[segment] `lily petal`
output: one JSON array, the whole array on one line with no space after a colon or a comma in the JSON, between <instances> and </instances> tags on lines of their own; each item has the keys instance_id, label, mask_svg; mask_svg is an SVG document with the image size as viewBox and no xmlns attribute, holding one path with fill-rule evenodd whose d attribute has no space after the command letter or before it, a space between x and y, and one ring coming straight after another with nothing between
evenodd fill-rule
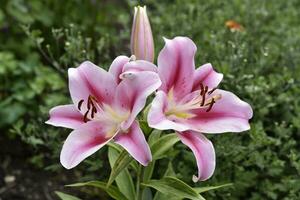
<instances>
[{"instance_id":1,"label":"lily petal","mask_svg":"<svg viewBox=\"0 0 300 200\"><path fill-rule=\"evenodd\" d=\"M84 61L78 68L71 68L68 70L69 80L69 88L72 100L76 106L82 100L84 100L81 107L82 108L81 112L84 113L86 110L86 106L88 99L89 95L94 96L99 102L108 103L112 102L116 86L116 83L112 74L108 72L88 61Z\"/></svg>"},{"instance_id":2,"label":"lily petal","mask_svg":"<svg viewBox=\"0 0 300 200\"><path fill-rule=\"evenodd\" d=\"M123 72L131 71L135 72L146 71L158 72L158 68L153 63L143 60L138 60L134 61L131 61L125 64L123 70Z\"/></svg>"},{"instance_id":3,"label":"lily petal","mask_svg":"<svg viewBox=\"0 0 300 200\"><path fill-rule=\"evenodd\" d=\"M122 80L119 77L120 75L123 71L124 66L129 62L130 58L129 58L126 56L117 56L119 57L115 58L111 65L109 69L109 71L113 76L117 84Z\"/></svg>"},{"instance_id":4,"label":"lily petal","mask_svg":"<svg viewBox=\"0 0 300 200\"><path fill-rule=\"evenodd\" d=\"M75 129L81 125L84 124L83 117L82 115L73 104L69 104L71 105L65 105L57 106L53 108L49 111L50 119L44 123L59 127L64 127L72 129Z\"/></svg>"},{"instance_id":5,"label":"lily petal","mask_svg":"<svg viewBox=\"0 0 300 200\"><path fill-rule=\"evenodd\" d=\"M78 165L82 161L89 156L94 153L110 141L114 136L109 137L107 133L111 127L107 124L102 122L96 121L90 121L77 129L71 132L67 138L63 146L60 156L60 162L66 169L70 169Z\"/></svg>"},{"instance_id":6,"label":"lily petal","mask_svg":"<svg viewBox=\"0 0 300 200\"><path fill-rule=\"evenodd\" d=\"M147 97L151 94L157 89L158 89L161 84L158 74L153 72L147 71L143 71L138 73L127 74L123 80L118 86L116 90L116 94L115 105L119 108L117 109L126 110L130 112L129 118L122 124L121 129L125 130L129 128L134 120L138 114L144 107L146 103Z\"/></svg>"},{"instance_id":7,"label":"lily petal","mask_svg":"<svg viewBox=\"0 0 300 200\"><path fill-rule=\"evenodd\" d=\"M160 89L167 93L173 88L174 92L175 99L180 99L191 91L193 86L193 82L190 77L193 77L195 68L194 59L195 54L197 48L193 41L186 37L175 37L173 40L165 39L165 45L159 54L158 59L158 67L159 75L162 81L162 85Z\"/></svg>"},{"instance_id":8,"label":"lily petal","mask_svg":"<svg viewBox=\"0 0 300 200\"><path fill-rule=\"evenodd\" d=\"M194 182L207 180L207 179L211 177L214 172L216 163L215 152L213 145L210 140L207 139L203 134L192 131L184 131L186 132L177 133L182 142L183 143L189 147L192 151L196 159L198 170L198 176L193 176L193 180Z\"/></svg>"},{"instance_id":9,"label":"lily petal","mask_svg":"<svg viewBox=\"0 0 300 200\"><path fill-rule=\"evenodd\" d=\"M208 88L213 88L217 87L222 80L223 78L223 74L219 73L218 73L215 71L210 63L208 63L201 66L197 69L196 70L194 74L193 90L196 90L200 88L201 87L199 87L201 83L205 86L208 86Z\"/></svg>"},{"instance_id":10,"label":"lily petal","mask_svg":"<svg viewBox=\"0 0 300 200\"><path fill-rule=\"evenodd\" d=\"M189 127L182 123L176 123L176 119L168 118L165 114L166 108L167 110L168 104L167 95L162 91L157 91L156 96L153 100L147 117L147 121L150 127L155 128L161 130L167 130L172 129L178 131L184 131L189 129Z\"/></svg>"},{"instance_id":11,"label":"lily petal","mask_svg":"<svg viewBox=\"0 0 300 200\"><path fill-rule=\"evenodd\" d=\"M141 164L146 167L148 164L152 159L152 157L150 149L142 131L137 121L134 121L131 126L127 131L128 132L120 132L115 138L115 142L120 145L125 149L126 149L131 156Z\"/></svg>"},{"instance_id":12,"label":"lily petal","mask_svg":"<svg viewBox=\"0 0 300 200\"><path fill-rule=\"evenodd\" d=\"M192 113L196 115L196 117L184 121L183 123L188 126L193 130L205 133L213 133L236 132L241 132L250 129L249 121L252 117L253 113L251 106L247 103L239 99L237 96L230 92L223 90L218 89L213 94L219 94L223 97L215 103L210 111L206 112L207 108L202 108L193 110Z\"/></svg>"}]
</instances>

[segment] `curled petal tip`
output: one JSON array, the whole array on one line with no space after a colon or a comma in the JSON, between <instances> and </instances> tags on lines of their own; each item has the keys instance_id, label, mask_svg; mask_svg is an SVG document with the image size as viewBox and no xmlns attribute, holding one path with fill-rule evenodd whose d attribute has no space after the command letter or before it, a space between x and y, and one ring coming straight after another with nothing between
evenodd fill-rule
<instances>
[{"instance_id":1,"label":"curled petal tip","mask_svg":"<svg viewBox=\"0 0 300 200\"><path fill-rule=\"evenodd\" d=\"M199 178L195 175L193 175L192 180L194 183L198 182L199 180Z\"/></svg>"}]
</instances>

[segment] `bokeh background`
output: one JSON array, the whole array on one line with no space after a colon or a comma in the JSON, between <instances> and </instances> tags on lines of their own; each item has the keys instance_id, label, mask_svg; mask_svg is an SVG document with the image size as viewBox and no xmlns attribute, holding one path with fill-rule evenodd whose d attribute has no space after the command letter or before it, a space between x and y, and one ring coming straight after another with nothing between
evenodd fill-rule
<instances>
[{"instance_id":1,"label":"bokeh background","mask_svg":"<svg viewBox=\"0 0 300 200\"><path fill-rule=\"evenodd\" d=\"M67 84L67 68L76 66L84 60L89 60L106 69L116 56L122 54L130 56L129 43L133 11L135 5L146 5L151 23L156 47L156 56L163 45L162 36L169 38L180 35L192 38L198 46L196 61L197 67L210 61L217 70L225 75L221 87L232 91L252 105L254 112L250 131L243 133L230 133L209 136L215 145L217 156L217 167L214 175L209 181L193 184L190 177L197 171L193 155L182 144L177 144L166 159L159 162L159 170L155 171L157 176L163 173L169 161L174 164L177 177L194 186L218 185L233 182L233 186L209 192L204 194L206 199L234 200L241 199L259 200L263 199L300 200L300 97L300 0L231 0L227 1L211 0L167 0L161 1L147 0L142 2L129 0L0 0L0 196L0 200L33 199L59 199L53 192L57 190L72 193L84 199L108 199L104 192L87 188L80 191L67 189L63 185L81 181L100 179L106 180L110 170L105 147L73 170L67 171L60 166L58 157L63 142L70 130L48 126L44 123L48 118L48 110L53 106L70 102ZM224 24L229 20L233 20L243 26L242 30L234 30Z\"/></svg>"}]
</instances>

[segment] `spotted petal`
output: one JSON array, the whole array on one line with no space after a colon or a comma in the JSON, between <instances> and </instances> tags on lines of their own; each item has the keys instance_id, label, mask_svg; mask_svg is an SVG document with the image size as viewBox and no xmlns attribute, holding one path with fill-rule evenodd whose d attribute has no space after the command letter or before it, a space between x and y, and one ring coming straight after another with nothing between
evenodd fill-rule
<instances>
[{"instance_id":1,"label":"spotted petal","mask_svg":"<svg viewBox=\"0 0 300 200\"><path fill-rule=\"evenodd\" d=\"M72 100L75 105L78 105L81 100L85 100L84 101L81 106L81 111L83 114L86 110L86 106L88 99L89 95L94 96L98 102L101 102L109 104L113 99L116 86L116 83L112 74L108 72L88 61L81 64L78 68L71 68L68 70L69 80L69 88Z\"/></svg>"},{"instance_id":2,"label":"spotted petal","mask_svg":"<svg viewBox=\"0 0 300 200\"><path fill-rule=\"evenodd\" d=\"M203 84L204 86L208 86L208 88L213 88L217 87L222 80L223 78L223 74L219 73L218 73L215 71L210 63L208 63L201 66L197 69L196 70L194 74L193 90L196 90L200 88L200 84Z\"/></svg>"},{"instance_id":3,"label":"spotted petal","mask_svg":"<svg viewBox=\"0 0 300 200\"><path fill-rule=\"evenodd\" d=\"M194 56L196 52L196 47L192 40L186 37L175 37L173 40L165 39L165 45L159 54L158 59L158 67L159 75L162 81L162 85L160 89L167 93L173 88L174 92L175 99L180 99L191 91L193 86L193 82L191 79L194 75L195 66L194 61Z\"/></svg>"},{"instance_id":4,"label":"spotted petal","mask_svg":"<svg viewBox=\"0 0 300 200\"><path fill-rule=\"evenodd\" d=\"M213 133L236 132L241 132L250 129L249 121L252 117L253 113L251 106L247 103L239 99L237 96L230 92L223 90L217 90L213 93L216 95L217 93L223 97L215 103L212 108L208 113L206 108L196 109L191 112L197 116L183 122L184 124L188 126L193 130L205 133Z\"/></svg>"}]
</instances>

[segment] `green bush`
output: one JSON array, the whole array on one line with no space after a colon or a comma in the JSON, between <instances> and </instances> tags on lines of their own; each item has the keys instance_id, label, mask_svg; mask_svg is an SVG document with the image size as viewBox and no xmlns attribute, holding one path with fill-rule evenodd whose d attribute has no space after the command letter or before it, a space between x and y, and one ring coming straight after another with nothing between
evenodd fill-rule
<instances>
[{"instance_id":1,"label":"green bush","mask_svg":"<svg viewBox=\"0 0 300 200\"><path fill-rule=\"evenodd\" d=\"M211 191L206 194L206 199L300 199L300 158L299 154L300 124L300 98L299 76L300 72L300 28L299 24L300 14L300 4L299 0L282 1L278 0L228 1L199 1L195 0L159 1L150 0L145 2L152 25L157 55L163 44L162 36L169 38L179 35L188 36L194 40L198 47L195 63L199 66L207 62L212 63L214 67L225 75L221 87L232 91L252 105L254 110L254 116L251 122L251 131L239 134L231 133L209 136L215 145L217 156L217 165L215 175L209 180L195 185L216 185L230 182L235 185L226 189ZM45 1L4 0L0 7L0 79L1 83L0 88L0 128L2 133L11 138L19 139L35 148L36 153L32 161L42 167L52 166L52 169L57 169L57 160L62 142L69 130L56 129L44 124L48 117L48 110L53 106L69 102L67 83L67 68L76 66L84 60L89 59L105 68L119 54L129 55L129 44L132 8L138 1L85 1L75 0L64 2L64 7L59 0ZM192 153L179 143L175 151L171 154L177 176L187 182L191 183L191 175L196 172L196 165ZM231 32L225 25L226 20L235 20L244 26L245 31ZM86 161L84 166L89 166L91 171L99 170L99 166L107 166L103 160L95 162ZM97 178L98 174L92 172L88 175ZM161 162L162 169L168 163Z\"/></svg>"}]
</instances>

